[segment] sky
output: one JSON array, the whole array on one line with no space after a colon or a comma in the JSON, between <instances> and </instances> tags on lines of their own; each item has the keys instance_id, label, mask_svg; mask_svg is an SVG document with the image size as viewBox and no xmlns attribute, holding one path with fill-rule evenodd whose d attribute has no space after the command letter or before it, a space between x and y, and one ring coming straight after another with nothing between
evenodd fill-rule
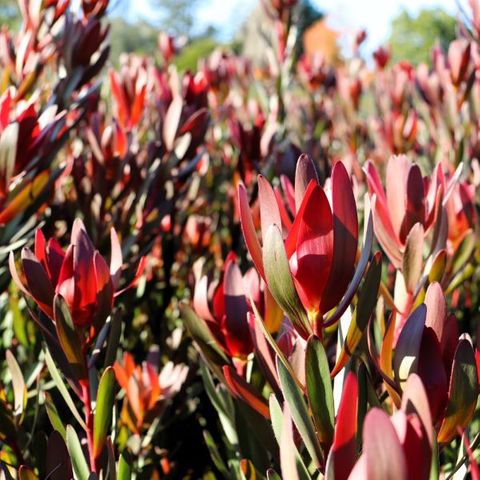
<instances>
[{"instance_id":1,"label":"sky","mask_svg":"<svg viewBox=\"0 0 480 480\"><path fill-rule=\"evenodd\" d=\"M458 12L457 1L464 5L468 0L310 0L321 10L328 14L328 21L331 26L342 33L348 35L362 28L366 28L368 35L365 46L366 50L372 50L388 39L392 19L404 9L413 14L424 8L432 8L439 7L454 15ZM212 24L217 29L221 40L226 41L230 40L259 0L201 0L197 20L200 29ZM148 0L134 0L135 10L134 15L150 18L155 14L151 7Z\"/></svg>"}]
</instances>

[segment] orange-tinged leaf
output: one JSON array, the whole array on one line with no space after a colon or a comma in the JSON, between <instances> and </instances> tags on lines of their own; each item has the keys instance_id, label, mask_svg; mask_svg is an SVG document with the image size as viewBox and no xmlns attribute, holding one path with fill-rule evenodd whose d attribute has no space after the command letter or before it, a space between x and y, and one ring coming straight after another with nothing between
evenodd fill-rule
<instances>
[{"instance_id":1,"label":"orange-tinged leaf","mask_svg":"<svg viewBox=\"0 0 480 480\"><path fill-rule=\"evenodd\" d=\"M49 172L46 170L38 175L19 192L15 196L0 213L0 225L6 224L16 216L21 213L34 203L34 202L40 195L43 191L49 180Z\"/></svg>"},{"instance_id":2,"label":"orange-tinged leaf","mask_svg":"<svg viewBox=\"0 0 480 480\"><path fill-rule=\"evenodd\" d=\"M396 312L394 311L392 315L383 339L380 355L379 364L383 374L393 381L394 380L393 361L393 344L395 331L396 317ZM401 400L398 394L387 381L384 384L390 396L397 407L399 406Z\"/></svg>"},{"instance_id":3,"label":"orange-tinged leaf","mask_svg":"<svg viewBox=\"0 0 480 480\"><path fill-rule=\"evenodd\" d=\"M413 294L416 289L422 273L422 262L424 234L423 226L419 223L416 223L407 235L405 251L403 257L403 273L407 292Z\"/></svg>"},{"instance_id":4,"label":"orange-tinged leaf","mask_svg":"<svg viewBox=\"0 0 480 480\"><path fill-rule=\"evenodd\" d=\"M245 402L251 407L267 419L270 418L268 403L254 390L252 386L247 383L243 378L238 375L232 367L227 365L223 367L223 372L226 382L235 396Z\"/></svg>"}]
</instances>

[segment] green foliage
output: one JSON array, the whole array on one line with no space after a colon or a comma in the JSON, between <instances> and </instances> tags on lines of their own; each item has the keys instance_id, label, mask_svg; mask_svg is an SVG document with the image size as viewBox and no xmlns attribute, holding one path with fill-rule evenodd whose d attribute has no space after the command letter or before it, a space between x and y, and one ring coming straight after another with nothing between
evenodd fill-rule
<instances>
[{"instance_id":1,"label":"green foliage","mask_svg":"<svg viewBox=\"0 0 480 480\"><path fill-rule=\"evenodd\" d=\"M410 61L414 65L424 62L430 65L431 61L431 49L438 41L443 50L447 49L449 44L455 37L456 20L446 12L438 8L421 10L418 15L414 17L404 10L392 21L392 31L389 41L392 51L392 57L395 62L402 60Z\"/></svg>"},{"instance_id":2,"label":"green foliage","mask_svg":"<svg viewBox=\"0 0 480 480\"><path fill-rule=\"evenodd\" d=\"M194 25L195 21L195 14L199 4L199 0L150 0L151 4L160 15L159 16L158 23L161 28L171 34L180 35L185 35L189 36Z\"/></svg>"},{"instance_id":3,"label":"green foliage","mask_svg":"<svg viewBox=\"0 0 480 480\"><path fill-rule=\"evenodd\" d=\"M211 37L205 36L194 40L185 47L175 59L175 63L179 70L196 70L199 60L208 56L219 44Z\"/></svg>"},{"instance_id":4,"label":"green foliage","mask_svg":"<svg viewBox=\"0 0 480 480\"><path fill-rule=\"evenodd\" d=\"M110 59L117 66L119 62L119 58L122 53L136 53L154 56L157 54L158 50L157 42L158 30L149 23L143 20L138 22L131 23L119 17L111 18L110 40L111 52Z\"/></svg>"},{"instance_id":5,"label":"green foliage","mask_svg":"<svg viewBox=\"0 0 480 480\"><path fill-rule=\"evenodd\" d=\"M0 25L6 25L11 28L14 28L18 26L21 20L20 13L18 6L18 2L15 0L0 0Z\"/></svg>"}]
</instances>

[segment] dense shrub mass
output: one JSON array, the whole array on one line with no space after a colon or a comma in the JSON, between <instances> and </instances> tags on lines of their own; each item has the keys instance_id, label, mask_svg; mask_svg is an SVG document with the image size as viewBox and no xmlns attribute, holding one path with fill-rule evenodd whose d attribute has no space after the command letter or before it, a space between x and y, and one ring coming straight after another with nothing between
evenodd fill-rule
<instances>
[{"instance_id":1,"label":"dense shrub mass","mask_svg":"<svg viewBox=\"0 0 480 480\"><path fill-rule=\"evenodd\" d=\"M216 51L199 63L197 72L181 72L173 64L178 46L174 38L160 34L157 59L123 55L118 70L109 68L107 1L84 0L76 11L67 0L20 1L23 24L18 32L3 29L0 34L0 477L7 479L109 479L204 478L305 480L479 478L479 314L480 54L480 3L472 0L447 51L432 50L432 65L391 64L388 50L380 47L369 60L360 55L364 34L356 35L352 58L330 66L320 55L296 59L295 1L264 0L276 39L261 68L227 51Z\"/></svg>"}]
</instances>

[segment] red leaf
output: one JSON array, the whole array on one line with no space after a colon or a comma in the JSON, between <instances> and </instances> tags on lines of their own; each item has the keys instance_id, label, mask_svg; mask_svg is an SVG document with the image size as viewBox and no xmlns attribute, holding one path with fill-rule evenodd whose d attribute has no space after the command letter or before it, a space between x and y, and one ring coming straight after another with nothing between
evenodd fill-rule
<instances>
[{"instance_id":1,"label":"red leaf","mask_svg":"<svg viewBox=\"0 0 480 480\"><path fill-rule=\"evenodd\" d=\"M425 328L422 337L418 359L418 363L416 371L423 382L429 401L430 409L434 424L440 418L446 406L447 398L448 379L443 363L439 344L436 336L434 332L431 328Z\"/></svg>"},{"instance_id":2,"label":"red leaf","mask_svg":"<svg viewBox=\"0 0 480 480\"><path fill-rule=\"evenodd\" d=\"M226 314L224 327L225 329L225 338L228 349L234 356L245 356L252 351L252 342L248 325L247 320L248 305L246 300L243 279L241 272L235 260L231 259L225 264L224 289L225 306Z\"/></svg>"},{"instance_id":3,"label":"red leaf","mask_svg":"<svg viewBox=\"0 0 480 480\"><path fill-rule=\"evenodd\" d=\"M333 464L334 476L335 480L346 480L355 464L356 458L356 440L357 426L358 404L358 385L356 377L353 372L349 372L344 383L342 395L336 420L334 439L332 447Z\"/></svg>"},{"instance_id":4,"label":"red leaf","mask_svg":"<svg viewBox=\"0 0 480 480\"><path fill-rule=\"evenodd\" d=\"M332 177L332 199L333 221L333 253L332 268L322 301L321 311L326 312L335 306L341 299L353 275L358 241L358 224L355 199L348 174L342 162L337 162L333 168Z\"/></svg>"},{"instance_id":5,"label":"red leaf","mask_svg":"<svg viewBox=\"0 0 480 480\"><path fill-rule=\"evenodd\" d=\"M403 449L394 427L387 414L379 408L374 407L366 415L363 427L363 451L365 456L366 470L368 480L407 480L407 465Z\"/></svg>"},{"instance_id":6,"label":"red leaf","mask_svg":"<svg viewBox=\"0 0 480 480\"><path fill-rule=\"evenodd\" d=\"M399 239L401 229L405 215L405 208L407 201L407 182L408 174L411 163L404 154L399 156L392 156L389 160L387 165L386 180L386 194L388 211L395 234Z\"/></svg>"},{"instance_id":7,"label":"red leaf","mask_svg":"<svg viewBox=\"0 0 480 480\"><path fill-rule=\"evenodd\" d=\"M315 167L311 159L305 154L301 154L297 161L295 176L295 202L296 210L298 211L306 193L307 188L312 180L317 184L319 183Z\"/></svg>"},{"instance_id":8,"label":"red leaf","mask_svg":"<svg viewBox=\"0 0 480 480\"><path fill-rule=\"evenodd\" d=\"M246 189L243 184L239 184L238 189L239 210L242 230L245 242L256 269L261 276L265 278L263 267L262 252L253 222L251 211L249 206Z\"/></svg>"},{"instance_id":9,"label":"red leaf","mask_svg":"<svg viewBox=\"0 0 480 480\"><path fill-rule=\"evenodd\" d=\"M22 265L29 293L44 313L51 318L53 318L53 301L55 292L47 273L42 265L28 248L24 248L21 255L22 261Z\"/></svg>"},{"instance_id":10,"label":"red leaf","mask_svg":"<svg viewBox=\"0 0 480 480\"><path fill-rule=\"evenodd\" d=\"M269 227L274 224L278 226L280 230L283 228L278 205L273 189L268 181L260 174L258 177L259 200L260 206L260 213L262 237L262 244L265 244L265 237Z\"/></svg>"},{"instance_id":11,"label":"red leaf","mask_svg":"<svg viewBox=\"0 0 480 480\"><path fill-rule=\"evenodd\" d=\"M296 250L290 259L290 266L297 290L302 303L307 310L319 310L321 300L332 267L333 249L333 234L332 215L328 200L322 188L316 185L306 202L298 233Z\"/></svg>"}]
</instances>

